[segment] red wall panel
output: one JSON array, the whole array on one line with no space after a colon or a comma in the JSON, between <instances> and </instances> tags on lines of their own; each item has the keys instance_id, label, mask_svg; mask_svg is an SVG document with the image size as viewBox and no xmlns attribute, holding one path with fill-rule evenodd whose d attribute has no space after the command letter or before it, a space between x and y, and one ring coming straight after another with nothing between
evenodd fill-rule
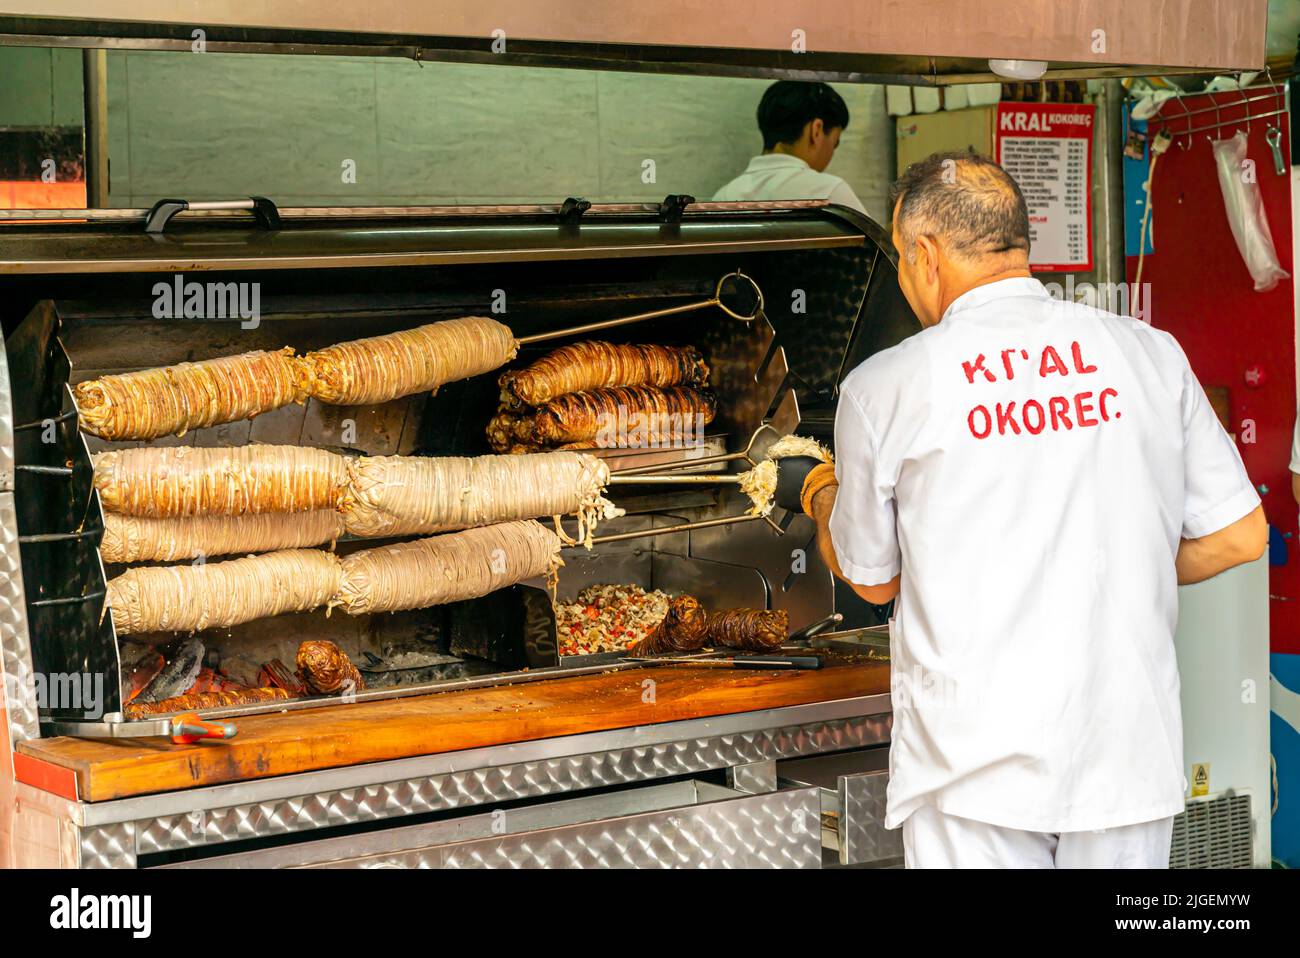
<instances>
[{"instance_id":1,"label":"red wall panel","mask_svg":"<svg viewBox=\"0 0 1300 958\"><path fill-rule=\"evenodd\" d=\"M1252 481L1268 488L1262 497L1269 523L1292 536L1287 540L1288 563L1270 570L1271 647L1274 652L1300 653L1300 541L1297 506L1290 490L1289 457L1297 409L1293 280L1284 280L1269 292L1257 292L1232 236L1224 208L1212 150L1205 133L1197 133L1190 142L1181 137L1157 162L1152 213L1154 252L1147 255L1143 270L1143 284L1149 283L1149 321L1177 337L1203 386L1227 386L1232 429ZM1288 118L1284 115L1250 122L1248 158L1253 159L1275 246L1283 268L1293 273ZM1192 117L1196 127L1245 116L1239 92L1185 97L1188 111L1218 105L1222 110ZM1270 121L1280 128L1287 175L1277 175L1265 134ZM1245 372L1254 366L1264 372L1259 386L1248 385ZM1265 100L1248 105L1256 114L1278 108ZM1244 442L1246 422L1254 420L1255 442ZM1181 113L1176 104L1166 104L1162 113L1172 119ZM1128 257L1128 280L1133 281L1138 258ZM1209 132L1217 136L1233 136L1236 126ZM1186 121L1172 126L1186 129Z\"/></svg>"}]
</instances>

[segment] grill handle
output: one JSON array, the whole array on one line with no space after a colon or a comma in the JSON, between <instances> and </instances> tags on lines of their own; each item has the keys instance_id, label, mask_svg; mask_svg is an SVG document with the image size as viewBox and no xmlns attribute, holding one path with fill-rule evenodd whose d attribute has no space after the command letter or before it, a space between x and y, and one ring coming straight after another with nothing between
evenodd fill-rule
<instances>
[{"instance_id":1,"label":"grill handle","mask_svg":"<svg viewBox=\"0 0 1300 958\"><path fill-rule=\"evenodd\" d=\"M252 213L259 227L264 230L277 230L281 228L281 218L277 207L270 199L260 196L252 196L247 199L227 201L197 202L171 198L162 199L155 203L146 216L145 233L150 234L163 234L171 220L179 212L190 211L248 210Z\"/></svg>"}]
</instances>

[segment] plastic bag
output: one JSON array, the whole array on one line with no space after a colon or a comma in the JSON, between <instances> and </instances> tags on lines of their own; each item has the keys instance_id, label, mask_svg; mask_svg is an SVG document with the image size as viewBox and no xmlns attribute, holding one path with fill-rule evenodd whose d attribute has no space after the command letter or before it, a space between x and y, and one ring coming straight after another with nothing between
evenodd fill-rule
<instances>
[{"instance_id":1,"label":"plastic bag","mask_svg":"<svg viewBox=\"0 0 1300 958\"><path fill-rule=\"evenodd\" d=\"M1232 138L1214 141L1213 148L1220 186L1230 227L1239 250L1254 281L1256 291L1270 291L1280 280L1290 276L1280 266L1272 239L1258 184L1253 178L1248 181L1244 175L1247 156L1247 139L1244 132L1239 131Z\"/></svg>"}]
</instances>

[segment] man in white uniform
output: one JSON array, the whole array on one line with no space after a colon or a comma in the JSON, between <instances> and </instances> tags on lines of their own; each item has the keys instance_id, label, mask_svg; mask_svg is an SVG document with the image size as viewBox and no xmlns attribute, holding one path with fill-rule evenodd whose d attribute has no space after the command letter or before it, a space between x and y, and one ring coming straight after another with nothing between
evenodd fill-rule
<instances>
[{"instance_id":1,"label":"man in white uniform","mask_svg":"<svg viewBox=\"0 0 1300 958\"><path fill-rule=\"evenodd\" d=\"M822 199L866 213L862 203L842 178L825 172L839 143L842 132L849 122L849 113L843 98L825 83L778 81L766 89L757 111L758 124L763 138L763 154L753 157L744 172L719 190L712 199L719 201Z\"/></svg>"},{"instance_id":2,"label":"man in white uniform","mask_svg":"<svg viewBox=\"0 0 1300 958\"><path fill-rule=\"evenodd\" d=\"M1173 816L1184 808L1182 733L1174 643L1178 584L1200 581L1264 553L1267 536L1260 500L1178 344L1169 334L1125 317L1054 299L1028 271L1028 219L1023 198L1012 179L991 161L971 154L948 154L913 165L895 185L893 236L902 291L925 328L861 364L843 383L835 425L836 465L814 468L803 485L802 506L817 522L821 550L832 570L871 603L900 598L892 625L893 727L886 827L902 826L908 867L1167 867Z\"/></svg>"}]
</instances>

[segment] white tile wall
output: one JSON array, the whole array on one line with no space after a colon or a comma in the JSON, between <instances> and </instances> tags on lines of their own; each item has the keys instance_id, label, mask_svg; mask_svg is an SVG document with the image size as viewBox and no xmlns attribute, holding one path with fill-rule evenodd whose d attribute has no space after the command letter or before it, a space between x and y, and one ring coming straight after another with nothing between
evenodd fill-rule
<instances>
[{"instance_id":1,"label":"white tile wall","mask_svg":"<svg viewBox=\"0 0 1300 958\"><path fill-rule=\"evenodd\" d=\"M661 199L667 193L689 193L705 200L762 148L753 113L768 81L349 58L133 52L109 53L111 196L115 206L147 206L164 195L203 200L264 193L283 205L319 204L553 202L574 194L598 201ZM853 116L830 170L846 178L876 218L882 218L893 161L892 123L885 114L882 86L837 85ZM356 161L356 184L343 183L341 163ZM655 161L655 183L641 179L645 159Z\"/></svg>"}]
</instances>

